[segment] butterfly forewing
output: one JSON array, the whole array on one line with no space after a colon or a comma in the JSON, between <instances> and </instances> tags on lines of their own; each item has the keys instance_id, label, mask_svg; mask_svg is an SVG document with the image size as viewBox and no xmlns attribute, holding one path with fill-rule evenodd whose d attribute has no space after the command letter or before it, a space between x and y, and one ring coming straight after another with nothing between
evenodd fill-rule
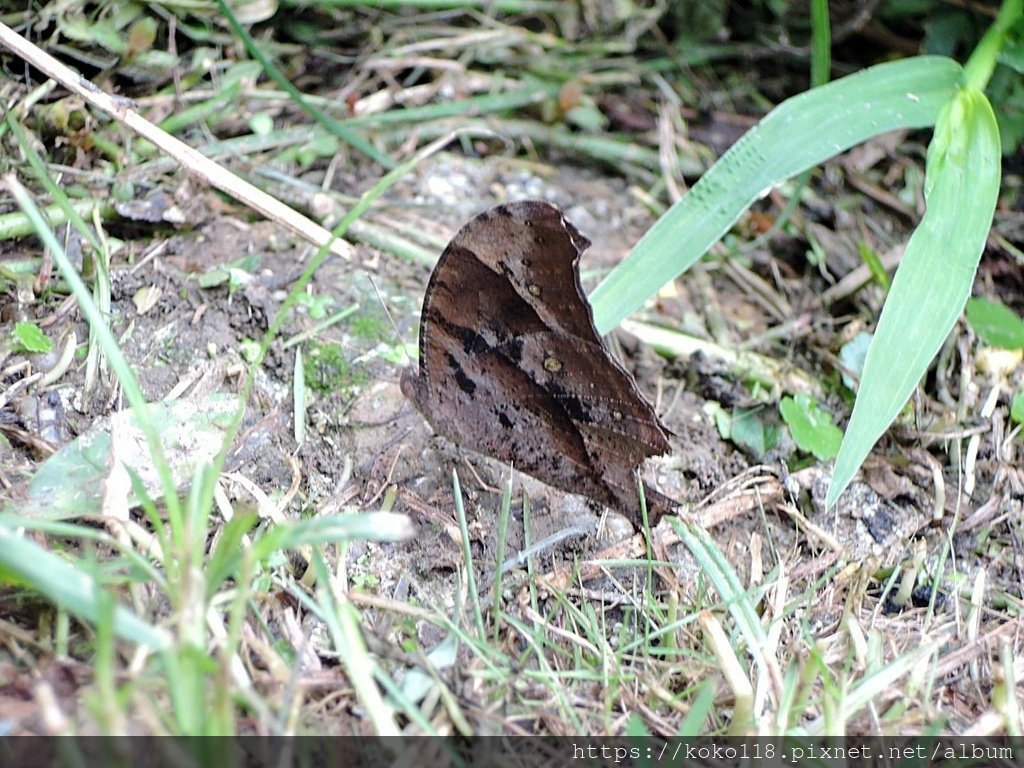
<instances>
[{"instance_id":1,"label":"butterfly forewing","mask_svg":"<svg viewBox=\"0 0 1024 768\"><path fill-rule=\"evenodd\" d=\"M421 319L419 367L403 372L401 388L436 431L463 446L507 463L555 487L592 497L639 520L635 472L644 459L670 450L665 429L626 371L610 356L594 326L591 311L579 283L578 259L590 242L553 206L543 201L524 201L498 206L475 217L457 233L441 256L428 285ZM652 519L670 510L671 500L646 488Z\"/></svg>"}]
</instances>

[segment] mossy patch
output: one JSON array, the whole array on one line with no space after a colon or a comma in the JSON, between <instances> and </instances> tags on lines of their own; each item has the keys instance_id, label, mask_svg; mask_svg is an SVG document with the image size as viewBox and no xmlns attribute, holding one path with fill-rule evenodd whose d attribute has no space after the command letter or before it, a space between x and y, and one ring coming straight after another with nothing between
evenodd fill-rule
<instances>
[{"instance_id":1,"label":"mossy patch","mask_svg":"<svg viewBox=\"0 0 1024 768\"><path fill-rule=\"evenodd\" d=\"M304 361L304 369L307 386L318 394L333 392L346 392L365 383L368 379L368 372L353 365L340 345L332 343L322 345L310 347Z\"/></svg>"}]
</instances>

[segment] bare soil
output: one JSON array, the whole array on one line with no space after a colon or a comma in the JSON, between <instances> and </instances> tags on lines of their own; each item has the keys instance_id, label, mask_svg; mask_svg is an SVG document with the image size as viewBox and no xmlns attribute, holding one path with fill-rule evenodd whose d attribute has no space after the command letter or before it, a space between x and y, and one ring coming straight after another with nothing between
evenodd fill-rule
<instances>
[{"instance_id":1,"label":"bare soil","mask_svg":"<svg viewBox=\"0 0 1024 768\"><path fill-rule=\"evenodd\" d=\"M761 407L765 420L779 422L771 407L721 363L703 356L669 361L620 332L610 340L673 434L671 454L649 462L644 474L661 491L679 500L688 517L706 526L744 583L755 583L780 562L797 582L821 581L819 603L808 607L807 624L822 638L835 633L842 614L846 563L873 562L878 571L911 561L918 546L931 559L941 550L950 516L966 514L953 543L959 568L969 574L986 569L992 588L1020 593L1019 523L1024 502L1024 474L999 456L999 429L982 433L972 498L990 503L961 509L962 480L933 417L897 425L880 445L836 510L824 512L828 470L812 461L794 462L794 446L786 438L767 455L755 456L721 437L709 405ZM372 594L450 609L457 599L462 558L451 479L457 469L466 504L478 581L489 585L495 568L498 509L507 468L438 439L398 391L399 366L384 353L401 345L416 346L417 315L430 268L360 243L351 262L333 258L315 275L310 297L330 300L328 313L357 304L353 315L311 336L304 346L307 363L320 356L323 387L308 409L306 442L298 447L293 434L291 397L295 350L287 341L317 325L309 303L297 307L273 346L249 403L247 421L227 467L272 497L293 493L289 513L321 515L388 505L413 517L419 535L400 544L360 543L346 549L348 577ZM313 251L273 225L256 220L207 191L191 190L202 213L178 228L125 227L125 249L112 270L111 326L138 371L149 400L160 400L184 383L237 392L245 365L245 341L258 340ZM434 157L367 218L404 232L429 233L439 245L474 212L507 198L542 197L556 203L593 243L582 264L587 288L622 257L653 222L653 215L632 197L621 180L570 166L526 166L498 157L475 161L452 153ZM538 566L556 582L574 562L603 557L643 557L645 546L626 520L613 513L514 473L508 558L525 546L524 496L528 498L532 542L569 529L571 535L538 553ZM832 318L812 314L816 298L829 283L802 270L806 241L793 234L779 234L761 250L733 258L785 298L803 320L790 337L765 342L760 349L806 371L821 372L830 349ZM658 298L649 314L660 322L706 331L719 323L732 344L756 338L779 322L733 271L711 261L699 265ZM83 369L77 365L54 387L64 408L55 441L67 441L122 404L110 380L83 402ZM815 188L818 221L800 221L823 241L835 274L851 265L862 222L832 206L828 187ZM696 582L696 566L665 520L654 533L655 556L678 564L676 579ZM11 495L16 496L42 454L14 440L0 466ZM1000 517L1018 548L1016 560L990 561L978 536ZM258 260L243 284L200 287L200 277L248 255ZM23 391L9 396L7 406L28 432L41 406ZM876 227L898 242L908 223L880 204L872 211ZM584 569L580 582L598 594L614 594L617 587L606 572ZM56 339L73 326L81 341L88 331L76 313L57 315L48 332ZM759 215L777 215L779 203L770 197L737 230L754 239ZM442 638L435 626L419 621L415 631L426 650ZM161 297L142 312L136 302L141 290L157 288ZM56 310L49 304L18 308L44 319ZM382 621L367 628L392 639L398 630ZM1003 267L996 255L987 259L980 278ZM879 616L915 608L878 603ZM363 180L346 178L343 192L358 193ZM944 484L944 508L935 508L938 479ZM236 483L227 487L240 501L248 493ZM918 638L907 633L896 644L911 648ZM357 719L329 730L360 729ZM928 604L928 591L915 597L914 605Z\"/></svg>"},{"instance_id":2,"label":"bare soil","mask_svg":"<svg viewBox=\"0 0 1024 768\"><path fill-rule=\"evenodd\" d=\"M333 308L359 304L354 316L313 337L319 345L338 344L351 368L350 383L319 395L309 410L310 435L301 449L295 446L291 422L292 355L282 348L288 339L316 324L303 306L288 320L265 365L252 398L249 423L262 425L248 433L231 466L269 493L281 492L291 483L290 456L299 463L301 507L314 511L326 504L375 508L390 484L400 489L398 510L408 511L428 530L453 520L451 469L458 469L471 517L480 520L480 547L492 546L494 519L508 468L437 439L397 389L399 369L373 353L378 345L400 342L415 348L418 310L430 268L363 245L352 263L330 260L315 276L311 294L329 299ZM150 400L159 400L199 369L218 367L228 389L240 379L242 342L259 339L312 250L272 224L251 220L244 211L230 209L208 192L203 195L220 212L182 231L146 232L126 247L139 263L114 265L111 315ZM505 163L442 155L430 162L417 180L398 191L399 201L380 206L378 214L411 229L432 232L440 243L475 212L503 199L539 196L554 202L594 242L581 263L588 287L628 251L654 219L648 211L628 198L621 182L571 167L552 169L546 179ZM646 475L684 505L698 505L742 478L783 478L781 459L793 451L788 442L759 462L723 439L703 407L710 399L728 406L755 403L752 395L719 364L705 358L668 361L620 332L610 340L673 434L673 454L649 462ZM930 520L931 476L902 476L891 468L867 475L845 498L836 515L822 517L819 524L841 536L845 556L856 559L873 550L897 561L890 534L906 542ZM730 328L741 328L753 338L771 323L748 294L716 269L700 266L655 307L659 321L683 323L706 314L709 303L722 311ZM440 578L439 595L461 555L452 539L427 535L401 545L385 546L370 560L383 589L400 574L416 574L430 582ZM593 531L604 510L516 474L516 497L525 492L538 522L535 540L573 523L586 522ZM245 286L201 288L196 278L246 256L256 256L258 266ZM81 433L112 404L98 397L83 411L68 407L69 435ZM818 284L790 278L782 283L793 306L810 305ZM81 385L81 370L71 372L57 387L73 407ZM133 300L139 290L158 288L161 299L140 314ZM801 480L820 503L822 477L810 468ZM814 368L816 363L797 339L793 344L794 364ZM794 521L771 515L774 534L792 538ZM766 521L750 511L731 520L735 525L759 527ZM798 247L782 236L772 246L777 252ZM753 268L768 268L768 254L753 255ZM843 245L856 235L839 231L828 236ZM512 529L512 544L521 542L521 529ZM371 325L374 337L359 331ZM87 330L78 322L79 339Z\"/></svg>"}]
</instances>

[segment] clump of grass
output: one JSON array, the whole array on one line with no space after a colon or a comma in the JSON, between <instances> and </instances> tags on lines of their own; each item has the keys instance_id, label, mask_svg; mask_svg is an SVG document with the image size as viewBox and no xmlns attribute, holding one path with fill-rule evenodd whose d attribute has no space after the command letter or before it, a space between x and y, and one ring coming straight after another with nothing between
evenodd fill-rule
<instances>
[{"instance_id":1,"label":"clump of grass","mask_svg":"<svg viewBox=\"0 0 1024 768\"><path fill-rule=\"evenodd\" d=\"M735 531L725 551L697 527L680 524L554 568L532 538L530 509L523 504L525 563L506 556L512 484L501 501L494 549L481 556L457 479L453 483L457 525L446 531L461 551L451 603L378 594L370 557L348 558L357 546L409 536L408 520L387 513L319 515L295 521L303 476L297 464L292 489L266 488L224 468L263 357L329 252L351 260L346 235L420 262L429 258L416 233L391 233L372 206L428 156L454 141L471 150L505 142L610 170L646 187L636 195L658 209L681 177L701 172L707 162L664 109L659 131L638 135L610 129L590 92L605 88L674 92L665 75L679 58L630 58L653 15L619 20L609 36L572 44L564 4L511 2L485 8L544 16L549 29L539 33L470 2L459 28L411 3L382 18L380 51L358 61L341 93L306 94L281 74L289 49L274 39L256 45L242 24L229 37L205 17L212 52L178 72L185 89L165 85L129 104L109 97L98 102L114 116L150 114L164 128L197 144L199 159L146 124L144 141L125 141L117 125L80 111L60 124L81 166L63 169L42 160L34 148L55 123L32 123L42 91L21 94L0 132L26 158L50 204L42 212L14 177L5 180L21 211L0 217L0 238L35 233L47 246L91 330L90 371L109 369L135 414L159 482L148 486L134 469L109 477L103 531L83 520L27 519L12 503L0 519L0 568L15 594L40 593L54 604L53 634L38 645L93 658L89 709L65 729L96 725L104 732L231 734L249 717L268 733L293 733L327 721L381 733L623 733L632 735L905 733L929 719L957 733L979 726L1014 733L1021 729L1013 692L1015 647L1005 640L1010 622L983 609L995 600L1016 604L980 579L967 588L936 568L930 594L947 593L968 609L968 646L920 641L925 631L952 638L962 631L947 618L935 625L912 611L886 617L870 585L883 576L867 563L849 569L835 556L783 553L770 532ZM134 181L159 184L175 156L237 198L254 200L322 247L290 289L251 361L237 412L215 461L197 464L182 481L165 455L170 451L111 327L109 270L116 270L102 227L118 214L102 201ZM965 71L950 60L918 59L886 66L782 105L667 214L593 296L597 325L608 330L703 253L759 193L883 128L941 125L929 166L929 210L958 225L947 242L978 235L983 205L962 216L963 189L944 187L943 172L991 169L992 127L979 94L1001 41L989 39ZM944 673L968 662L992 663L983 649L1001 643L990 697L975 696L976 720L968 722L940 708ZM362 383L341 346L310 342L306 331L284 343L304 346L305 385L327 392ZM76 230L99 274L84 283L53 230L67 221ZM116 51L123 63L159 63L146 17L124 21L141 50ZM396 620L403 655L378 654L365 635ZM362 196L336 192L331 181L351 166L373 181ZM333 234L281 207L277 197L339 224ZM350 321L353 336L380 340L380 323L369 315ZM917 566L913 578L889 573L885 593L929 575ZM416 631L428 624L442 637L427 648ZM313 618L326 637L312 638L296 619ZM331 693L319 700L307 687L326 677ZM1010 2L998 31L1004 36L1020 4ZM272 197L235 184L240 176L257 188L277 184ZM129 684L118 672L128 665L145 673ZM312 9L322 19L340 13L336 4ZM923 302L893 289L889 302ZM889 422L882 407L867 432ZM922 370L906 365L906 377L916 383ZM386 492L380 507L392 509L396 493ZM227 59L245 47L253 61ZM354 310L346 308L322 322L335 323ZM901 390L876 396L892 405ZM100 14L97 29L120 16ZM876 112L860 114L867 97Z\"/></svg>"}]
</instances>

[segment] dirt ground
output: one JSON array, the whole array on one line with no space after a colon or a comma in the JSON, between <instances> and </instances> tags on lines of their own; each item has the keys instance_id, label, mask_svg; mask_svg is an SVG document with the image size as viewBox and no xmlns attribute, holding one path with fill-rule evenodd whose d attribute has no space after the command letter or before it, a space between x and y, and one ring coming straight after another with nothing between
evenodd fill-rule
<instances>
[{"instance_id":1,"label":"dirt ground","mask_svg":"<svg viewBox=\"0 0 1024 768\"><path fill-rule=\"evenodd\" d=\"M374 248L360 235L353 260L329 259L271 349L227 469L273 498L290 498L289 515L324 515L385 507L410 515L419 533L406 543L357 543L346 549L348 578L375 594L450 609L456 602L461 554L450 475L457 469L465 500L478 579L489 584L496 565L496 521L507 467L460 449L435 435L398 389L401 366L415 363L401 352L415 350L418 315L430 266ZM969 574L985 569L993 587L1018 592L1020 561L988 560L978 534L995 519L1022 520L1024 474L998 455L998 429L983 436L975 469L974 500L990 500L961 510L961 482L950 439L934 409L919 406L884 438L835 511L823 510L829 470L813 462L794 463L789 437L765 455L754 455L721 438L713 408L751 407L778 425L773 404L717 360L701 356L667 360L627 334L618 331L609 340L671 431L672 454L647 462L645 478L709 531L744 583L756 583L773 562L786 561L792 578L807 582L825 579L807 623L822 637L835 633L843 606L843 565L869 561L881 572L925 552L928 563L941 551L950 514L963 516L953 545L959 569ZM176 226L111 221L111 233L126 242L112 269L112 327L141 378L149 401L194 390L237 392L244 373L246 344L260 337L313 252L291 235L179 177L177 197L185 208L185 222ZM430 158L368 215L367 222L432 243L434 255L469 216L497 202L528 197L549 199L594 243L581 263L586 289L625 255L655 219L620 180L571 166L527 164L496 155L479 161L451 152ZM763 336L777 321L738 275L754 275L780 293L805 321L791 336L765 341L757 348L799 370L820 374L831 349L831 319L813 314L816 298L829 284L822 276L807 280L803 267L807 243L784 231L757 250L736 256L742 274L714 259L701 263L662 294L647 315L656 321L706 334L718 324L736 346ZM529 499L531 542L557 538L537 555L540 569L555 576L579 559L644 557L645 545L622 516L515 473L507 559L526 546L522 496ZM827 202L832 175L827 168L801 225L823 241L833 274L844 274L855 262L860 220ZM115 388L101 387L83 403L83 367L75 365L53 388L62 402L52 442L69 441L121 404ZM288 343L345 306L355 312L305 340L306 379L313 392L304 444L295 445L291 403L295 348ZM10 497L17 498L41 455L16 442L0 463ZM654 553L695 578L697 566L665 520L654 533ZM53 307L23 306L17 310L54 319L47 332L58 339L72 327L81 341L89 332L78 316L55 313ZM877 228L897 243L909 232L907 220L879 204L871 212ZM12 394L6 406L30 432L42 408L35 394ZM775 215L784 202L769 196L737 226L749 241L759 234L758 215ZM609 575L594 569L580 576L597 593L613 591ZM224 266L249 258L231 282L203 281ZM415 627L424 648L441 640L437 627L423 621ZM359 194L365 182L354 173L334 183L345 194ZM996 255L983 261L981 280L1006 268ZM238 501L248 498L248 489L236 482L226 487ZM831 401L832 412L848 414L848 405ZM928 603L929 592L914 595L915 606ZM879 605L881 620L898 606Z\"/></svg>"},{"instance_id":2,"label":"dirt ground","mask_svg":"<svg viewBox=\"0 0 1024 768\"><path fill-rule=\"evenodd\" d=\"M363 245L351 263L332 258L316 275L310 293L333 308L359 306L351 316L313 337L325 363L317 371L329 385L317 393L308 411L309 432L305 444L296 449L291 420L292 355L283 345L317 323L305 305L290 318L256 385L245 429L228 466L271 496L284 494L299 474L295 513L328 514L344 509L378 509L389 488L399 490L394 510L410 513L421 534L403 544L361 544L348 550L352 577L372 579L384 595L408 586L432 604L445 605L454 593L453 575L462 556L454 532L451 470L458 470L480 563L493 568L496 516L507 467L460 449L435 436L398 390L399 364L386 350L415 349L418 311L430 268ZM815 465L791 474L784 467L793 445L784 440L769 456L752 457L721 438L706 404L757 405L757 397L710 359L665 360L623 332L610 339L672 433L672 454L648 462L645 477L711 529L741 574L751 563L744 553L752 532L760 531L778 549L814 571L872 556L888 567L907 557L906 544L917 536L942 537L944 529L931 526L935 456L907 443L919 460L897 469L881 458L893 448L888 437L834 513L824 514L822 503L828 475ZM139 373L149 400L161 400L182 382L203 375L207 388L237 389L244 341L258 339L312 250L282 232L200 190L202 213L176 231L144 232L124 246L133 263L114 265L112 324ZM625 255L654 219L618 181L572 167L544 167L541 174L503 158L480 160L445 153L430 160L369 217L406 231L425 232L440 245L474 212L502 200L538 196L556 203L593 244L581 263L586 286ZM584 552L602 551L632 532L628 521L582 498L569 496L516 473L509 543L512 554L523 546L522 493L529 497L535 541L568 529L575 533L542 553L552 569ZM711 307L751 338L768 329L770 320L745 291L715 265L700 265L658 301L654 316L664 323L705 323ZM58 385L67 419L65 437L83 433L112 403L96 398L82 410L80 371L73 371ZM793 306L809 305L824 285L773 272L768 252L749 254L749 267L784 288ZM257 259L244 286L200 287L198 278L246 256ZM790 364L814 371L819 366L812 337L784 342ZM799 252L794 238L781 234L768 245L775 260ZM159 289L159 299L140 313L136 299L142 289ZM1021 512L1019 494L997 512L1010 517ZM837 252L850 248L848 233L831 234ZM982 464L978 494L994 481ZM664 555L685 563L682 547L671 546ZM893 218L887 224L896 232L906 228ZM956 480L946 467L946 482L955 489ZM970 533L959 548L971 553Z\"/></svg>"}]
</instances>

